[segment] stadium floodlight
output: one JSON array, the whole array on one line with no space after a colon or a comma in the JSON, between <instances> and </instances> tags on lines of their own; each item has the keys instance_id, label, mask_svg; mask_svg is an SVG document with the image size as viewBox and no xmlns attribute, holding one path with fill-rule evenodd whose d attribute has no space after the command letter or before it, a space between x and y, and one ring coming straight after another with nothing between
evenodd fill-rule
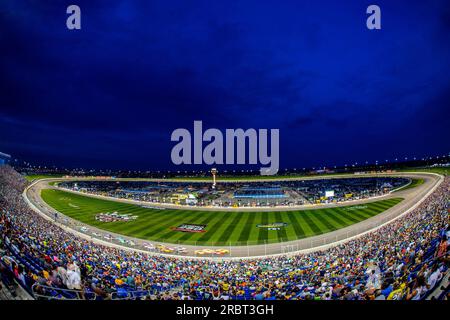
<instances>
[{"instance_id":1,"label":"stadium floodlight","mask_svg":"<svg viewBox=\"0 0 450 320\"><path fill-rule=\"evenodd\" d=\"M211 171L211 173L213 177L213 183L212 188L215 189L216 185L216 176L217 172L218 172L216 168L212 168Z\"/></svg>"}]
</instances>

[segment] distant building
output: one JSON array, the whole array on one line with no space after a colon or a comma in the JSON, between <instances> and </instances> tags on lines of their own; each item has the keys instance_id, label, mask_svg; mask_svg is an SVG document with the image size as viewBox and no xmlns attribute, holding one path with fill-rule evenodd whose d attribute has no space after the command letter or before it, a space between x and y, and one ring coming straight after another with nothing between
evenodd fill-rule
<instances>
[{"instance_id":1,"label":"distant building","mask_svg":"<svg viewBox=\"0 0 450 320\"><path fill-rule=\"evenodd\" d=\"M384 192L388 192L388 191L392 190L393 187L392 184L388 183L384 183L381 187L381 188Z\"/></svg>"},{"instance_id":2,"label":"distant building","mask_svg":"<svg viewBox=\"0 0 450 320\"><path fill-rule=\"evenodd\" d=\"M0 166L6 164L9 160L10 162L11 157L10 155L0 152Z\"/></svg>"},{"instance_id":3,"label":"distant building","mask_svg":"<svg viewBox=\"0 0 450 320\"><path fill-rule=\"evenodd\" d=\"M189 205L197 205L198 199L197 201L197 197L193 194L189 194L187 199L186 200L186 204Z\"/></svg>"}]
</instances>

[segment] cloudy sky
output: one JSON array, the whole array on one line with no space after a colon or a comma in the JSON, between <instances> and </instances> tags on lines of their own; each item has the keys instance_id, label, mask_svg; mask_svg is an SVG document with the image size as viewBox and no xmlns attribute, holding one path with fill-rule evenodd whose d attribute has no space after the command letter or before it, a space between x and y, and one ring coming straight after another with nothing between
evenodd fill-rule
<instances>
[{"instance_id":1,"label":"cloudy sky","mask_svg":"<svg viewBox=\"0 0 450 320\"><path fill-rule=\"evenodd\" d=\"M448 1L376 1L382 11L382 29L375 31L366 29L366 7L373 2L365 1L131 1L122 0L100 1L61 1L3 0L0 4L0 151L37 164L76 167L143 169L170 169L171 133L176 128L192 129L194 120L202 120L205 128L280 128L280 167L320 166L406 157L447 154L450 150L450 6ZM66 28L66 8L70 4L80 5L82 14L82 29L74 32Z\"/></svg>"}]
</instances>

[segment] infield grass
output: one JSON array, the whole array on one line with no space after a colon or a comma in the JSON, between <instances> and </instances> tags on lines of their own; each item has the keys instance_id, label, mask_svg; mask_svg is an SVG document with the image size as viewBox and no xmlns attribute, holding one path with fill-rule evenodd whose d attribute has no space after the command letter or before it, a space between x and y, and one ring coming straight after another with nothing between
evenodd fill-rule
<instances>
[{"instance_id":1,"label":"infield grass","mask_svg":"<svg viewBox=\"0 0 450 320\"><path fill-rule=\"evenodd\" d=\"M72 218L97 228L124 235L144 239L172 243L199 245L213 245L217 246L273 243L299 239L333 231L370 218L388 209L402 201L402 197L370 202L363 204L340 207L308 210L267 212L261 211L206 211L174 209L166 209L162 210L147 208L137 205L108 200L104 200L54 189L44 189L41 193L43 200L57 211ZM136 220L128 221L106 222L96 221L95 216L100 213L111 213L116 211L120 214L129 214L138 216ZM197 224L206 225L205 233L190 233L170 230L182 224ZM276 230L270 230L256 226L259 224L270 224L273 223L286 223L287 225Z\"/></svg>"},{"instance_id":2,"label":"infield grass","mask_svg":"<svg viewBox=\"0 0 450 320\"><path fill-rule=\"evenodd\" d=\"M403 191L409 189L414 188L423 184L426 181L423 179L412 179L410 183L406 185L401 187L394 191L394 192Z\"/></svg>"}]
</instances>

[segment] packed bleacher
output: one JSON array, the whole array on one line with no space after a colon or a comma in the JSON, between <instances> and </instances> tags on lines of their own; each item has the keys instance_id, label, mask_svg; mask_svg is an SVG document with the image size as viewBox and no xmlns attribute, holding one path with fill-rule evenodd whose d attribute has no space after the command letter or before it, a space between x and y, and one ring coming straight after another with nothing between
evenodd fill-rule
<instances>
[{"instance_id":1,"label":"packed bleacher","mask_svg":"<svg viewBox=\"0 0 450 320\"><path fill-rule=\"evenodd\" d=\"M276 300L418 300L427 298L441 283L448 271L449 201L450 182L449 177L416 209L373 232L326 250L303 254L236 260L220 260L177 258L139 253L134 251L103 246L80 238L62 229L28 208L21 195L26 185L26 180L9 166L0 167L0 272L2 280L7 285L13 281L22 285L34 298L59 299L149 299L174 300ZM447 299L447 291L440 298Z\"/></svg>"}]
</instances>

